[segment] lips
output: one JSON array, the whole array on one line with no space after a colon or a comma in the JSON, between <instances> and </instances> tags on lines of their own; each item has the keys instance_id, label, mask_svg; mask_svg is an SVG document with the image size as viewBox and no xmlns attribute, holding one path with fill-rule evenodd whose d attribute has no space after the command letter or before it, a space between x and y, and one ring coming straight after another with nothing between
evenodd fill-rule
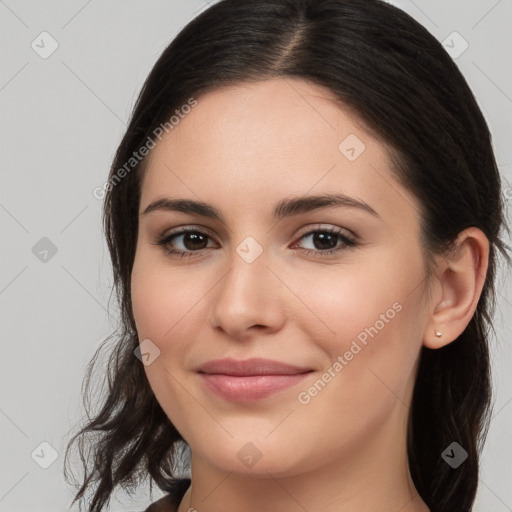
<instances>
[{"instance_id":1,"label":"lips","mask_svg":"<svg viewBox=\"0 0 512 512\"><path fill-rule=\"evenodd\" d=\"M311 368L296 366L272 360L256 358L246 360L224 359L211 361L202 365L197 371L206 389L213 393L217 396L230 401L239 402L247 402L262 399L296 385L303 381L312 370Z\"/></svg>"},{"instance_id":2,"label":"lips","mask_svg":"<svg viewBox=\"0 0 512 512\"><path fill-rule=\"evenodd\" d=\"M200 373L228 375L233 376L279 375L293 375L310 372L312 368L291 365L287 363L261 358L254 358L243 360L236 360L229 357L224 359L212 360L200 366L197 371Z\"/></svg>"}]
</instances>

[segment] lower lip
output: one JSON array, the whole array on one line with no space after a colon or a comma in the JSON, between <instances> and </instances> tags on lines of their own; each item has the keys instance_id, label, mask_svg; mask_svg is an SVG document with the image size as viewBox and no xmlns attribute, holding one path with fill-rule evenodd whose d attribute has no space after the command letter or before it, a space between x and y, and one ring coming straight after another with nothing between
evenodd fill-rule
<instances>
[{"instance_id":1,"label":"lower lip","mask_svg":"<svg viewBox=\"0 0 512 512\"><path fill-rule=\"evenodd\" d=\"M245 402L264 398L295 385L304 380L311 372L289 375L267 375L245 376L234 376L219 374L199 374L209 390L218 395L228 400L240 402Z\"/></svg>"}]
</instances>

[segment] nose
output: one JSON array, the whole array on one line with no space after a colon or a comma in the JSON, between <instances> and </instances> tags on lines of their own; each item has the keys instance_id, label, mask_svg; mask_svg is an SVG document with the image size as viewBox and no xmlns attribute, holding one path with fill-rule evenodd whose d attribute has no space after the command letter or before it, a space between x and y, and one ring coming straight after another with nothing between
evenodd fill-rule
<instances>
[{"instance_id":1,"label":"nose","mask_svg":"<svg viewBox=\"0 0 512 512\"><path fill-rule=\"evenodd\" d=\"M220 330L231 337L238 340L248 340L255 336L273 333L281 329L285 322L285 313L283 301L286 300L286 287L278 276L276 271L270 268L266 257L262 254L254 261L250 263L234 252L228 270L214 288L210 316L210 325L215 329Z\"/></svg>"}]
</instances>

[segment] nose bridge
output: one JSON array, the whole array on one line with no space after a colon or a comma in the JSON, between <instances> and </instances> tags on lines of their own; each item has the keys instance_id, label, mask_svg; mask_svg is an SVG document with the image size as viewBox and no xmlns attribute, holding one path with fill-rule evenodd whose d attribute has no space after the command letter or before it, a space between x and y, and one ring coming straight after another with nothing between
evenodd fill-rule
<instances>
[{"instance_id":1,"label":"nose bridge","mask_svg":"<svg viewBox=\"0 0 512 512\"><path fill-rule=\"evenodd\" d=\"M214 302L212 306L214 323L234 335L242 336L244 330L256 325L274 328L278 326L282 320L282 313L279 305L280 295L275 288L279 282L270 269L270 250L266 249L253 238L249 236L244 239L234 248L229 258L229 269L219 283Z\"/></svg>"},{"instance_id":2,"label":"nose bridge","mask_svg":"<svg viewBox=\"0 0 512 512\"><path fill-rule=\"evenodd\" d=\"M229 307L236 307L241 310L251 308L257 304L262 305L260 294L269 290L269 279L272 274L268 267L269 262L268 251L264 250L262 246L251 237L249 237L236 246L229 259L230 270L221 284L222 292L222 298L228 301L235 301Z\"/></svg>"}]
</instances>

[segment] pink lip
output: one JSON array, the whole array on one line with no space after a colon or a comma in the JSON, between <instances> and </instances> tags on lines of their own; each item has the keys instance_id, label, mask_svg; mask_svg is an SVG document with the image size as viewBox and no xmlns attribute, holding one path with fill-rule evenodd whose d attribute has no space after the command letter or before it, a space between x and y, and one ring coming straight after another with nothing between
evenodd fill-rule
<instances>
[{"instance_id":1,"label":"pink lip","mask_svg":"<svg viewBox=\"0 0 512 512\"><path fill-rule=\"evenodd\" d=\"M269 375L243 376L234 376L218 374L199 374L206 385L211 391L224 398L233 401L244 402L264 398L294 385L303 380L310 372L306 373L289 375Z\"/></svg>"},{"instance_id":2,"label":"pink lip","mask_svg":"<svg viewBox=\"0 0 512 512\"><path fill-rule=\"evenodd\" d=\"M205 363L196 370L201 373L214 374L219 374L237 376L272 375L290 375L308 372L311 368L296 366L268 359L260 358L252 358L244 360L238 360L231 358L226 358L222 359L214 360Z\"/></svg>"},{"instance_id":3,"label":"pink lip","mask_svg":"<svg viewBox=\"0 0 512 512\"><path fill-rule=\"evenodd\" d=\"M201 366L197 371L208 389L220 396L228 400L244 402L263 398L290 387L302 381L313 369L300 367L266 359L256 358L244 360L237 360L228 358L209 362Z\"/></svg>"}]
</instances>

